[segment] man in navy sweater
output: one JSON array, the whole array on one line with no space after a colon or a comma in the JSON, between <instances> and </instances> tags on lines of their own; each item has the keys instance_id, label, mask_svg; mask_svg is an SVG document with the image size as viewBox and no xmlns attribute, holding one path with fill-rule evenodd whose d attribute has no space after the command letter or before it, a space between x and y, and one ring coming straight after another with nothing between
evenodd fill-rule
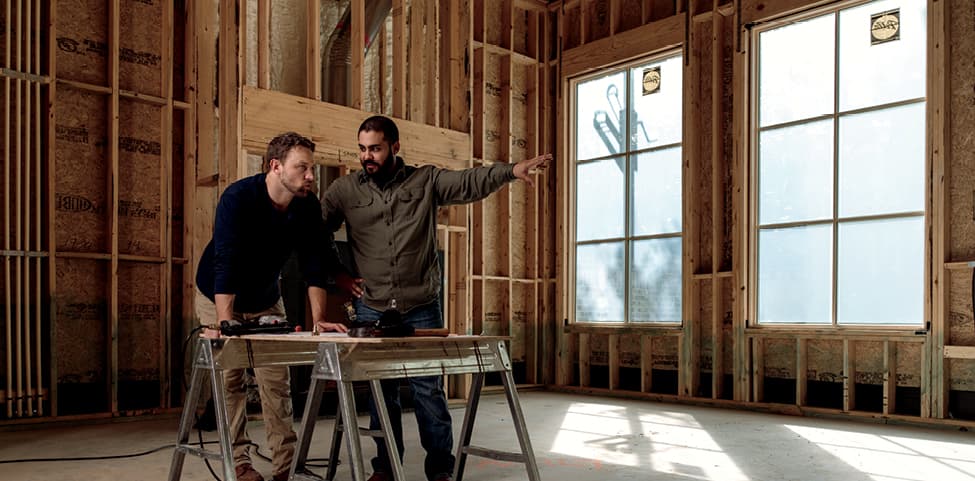
<instances>
[{"instance_id":1,"label":"man in navy sweater","mask_svg":"<svg viewBox=\"0 0 975 481\"><path fill-rule=\"evenodd\" d=\"M325 270L342 273L334 243L328 248L330 237L325 235L320 203L312 192L314 142L290 131L275 137L269 144L266 156L268 172L242 179L230 185L222 194L217 206L213 237L203 253L197 273L197 311L201 323L211 325L223 320L251 322L264 315L285 319L285 312L279 288L280 272L286 260L296 250L303 277L307 284L313 322L322 329L343 332L347 330L344 325L325 322ZM295 450L296 435L293 429L289 371L287 367L254 368L260 395L268 443L272 452L273 476L274 481L286 480ZM249 452L249 440L246 430L246 395L243 379L244 369L225 371L225 387L237 481L263 481L263 476L252 467Z\"/></svg>"}]
</instances>

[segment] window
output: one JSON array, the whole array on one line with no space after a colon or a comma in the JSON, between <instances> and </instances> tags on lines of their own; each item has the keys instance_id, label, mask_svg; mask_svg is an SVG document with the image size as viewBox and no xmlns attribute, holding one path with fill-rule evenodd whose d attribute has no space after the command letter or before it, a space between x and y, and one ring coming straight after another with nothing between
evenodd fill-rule
<instances>
[{"instance_id":1,"label":"window","mask_svg":"<svg viewBox=\"0 0 975 481\"><path fill-rule=\"evenodd\" d=\"M755 308L759 324L920 325L923 317L924 274L926 3L913 0L872 1L757 28L752 42L757 71L753 85L757 95L755 145L757 185L754 237L757 241L757 288Z\"/></svg>"},{"instance_id":2,"label":"window","mask_svg":"<svg viewBox=\"0 0 975 481\"><path fill-rule=\"evenodd\" d=\"M574 318L576 322L680 323L682 316L682 152L682 56L670 53L653 59L645 60L573 82L575 215L574 232Z\"/></svg>"}]
</instances>

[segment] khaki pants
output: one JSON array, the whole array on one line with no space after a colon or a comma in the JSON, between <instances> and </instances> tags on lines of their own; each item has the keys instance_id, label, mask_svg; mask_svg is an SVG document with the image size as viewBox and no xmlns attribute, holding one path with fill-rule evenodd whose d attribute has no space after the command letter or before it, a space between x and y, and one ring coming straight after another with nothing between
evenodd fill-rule
<instances>
[{"instance_id":1,"label":"khaki pants","mask_svg":"<svg viewBox=\"0 0 975 481\"><path fill-rule=\"evenodd\" d=\"M290 392L290 374L287 366L277 367L255 368L254 371L261 400L262 412L273 465L273 475L288 472L294 456L296 436L293 426L293 411ZM251 462L249 452L250 440L246 431L246 391L243 381L244 369L224 370L224 384L228 411L229 431L232 442L235 466ZM201 324L213 324L217 323L215 304L197 290L196 299L196 312ZM249 320L264 315L285 316L284 304L280 298L275 305L265 311L254 313L246 313L234 312L234 320L241 321Z\"/></svg>"}]
</instances>

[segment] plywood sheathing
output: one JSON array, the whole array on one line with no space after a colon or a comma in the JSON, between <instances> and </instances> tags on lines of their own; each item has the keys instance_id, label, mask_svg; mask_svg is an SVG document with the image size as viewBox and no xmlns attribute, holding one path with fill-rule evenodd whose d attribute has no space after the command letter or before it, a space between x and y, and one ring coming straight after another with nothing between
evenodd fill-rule
<instances>
[{"instance_id":1,"label":"plywood sheathing","mask_svg":"<svg viewBox=\"0 0 975 481\"><path fill-rule=\"evenodd\" d=\"M66 87L59 89L57 103L54 107L56 116L55 169L55 228L58 251L81 252L107 252L109 248L109 236L108 223L111 210L105 179L109 176L106 154L107 130L106 99L103 95Z\"/></svg>"},{"instance_id":2,"label":"plywood sheathing","mask_svg":"<svg viewBox=\"0 0 975 481\"><path fill-rule=\"evenodd\" d=\"M58 262L57 273L59 291L55 300L57 322L52 327L56 332L57 344L51 348L56 353L58 378L54 381L60 383L80 384L95 383L107 383L109 374L104 361L107 357L107 329L108 279L105 261L81 259L62 259ZM70 400L62 400L62 406L71 406Z\"/></svg>"},{"instance_id":3,"label":"plywood sheathing","mask_svg":"<svg viewBox=\"0 0 975 481\"><path fill-rule=\"evenodd\" d=\"M58 0L57 5L59 23L58 28L56 63L58 67L58 77L103 86L108 84L107 44L108 40L108 2L100 0Z\"/></svg>"}]
</instances>

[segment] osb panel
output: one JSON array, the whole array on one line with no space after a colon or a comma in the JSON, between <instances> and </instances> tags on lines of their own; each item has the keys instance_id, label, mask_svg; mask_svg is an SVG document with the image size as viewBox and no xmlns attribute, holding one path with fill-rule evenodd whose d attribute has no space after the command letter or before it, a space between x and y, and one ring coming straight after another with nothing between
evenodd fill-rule
<instances>
[{"instance_id":1,"label":"osb panel","mask_svg":"<svg viewBox=\"0 0 975 481\"><path fill-rule=\"evenodd\" d=\"M57 291L52 295L56 308L56 321L51 323L55 332L56 343L52 350L57 363L58 383L83 383L104 382L106 378L107 341L106 331L108 311L108 263L100 261L58 258L56 267Z\"/></svg>"},{"instance_id":2,"label":"osb panel","mask_svg":"<svg viewBox=\"0 0 975 481\"><path fill-rule=\"evenodd\" d=\"M963 359L952 359L948 361L948 370L950 377L950 385L949 389L956 390L975 391L975 376L972 375L975 373L975 360Z\"/></svg>"},{"instance_id":3,"label":"osb panel","mask_svg":"<svg viewBox=\"0 0 975 481\"><path fill-rule=\"evenodd\" d=\"M948 16L951 20L950 59L950 133L948 137L950 143L949 214L948 223L950 234L949 258L953 260L975 260L975 172L975 111L972 107L975 102L975 2L947 2Z\"/></svg>"},{"instance_id":4,"label":"osb panel","mask_svg":"<svg viewBox=\"0 0 975 481\"><path fill-rule=\"evenodd\" d=\"M660 336L652 338L652 369L675 370L678 368L679 337L675 336Z\"/></svg>"},{"instance_id":5,"label":"osb panel","mask_svg":"<svg viewBox=\"0 0 975 481\"><path fill-rule=\"evenodd\" d=\"M70 88L60 88L55 106L56 131L55 152L55 205L56 213L54 221L58 251L108 252L108 222L110 211L108 189L109 168L107 164L105 144L107 119L105 114L107 103L104 96L80 91Z\"/></svg>"},{"instance_id":6,"label":"osb panel","mask_svg":"<svg viewBox=\"0 0 975 481\"><path fill-rule=\"evenodd\" d=\"M161 217L163 211L161 201L162 178L160 169L161 159L161 108L139 102L123 100L120 104L119 171L119 249L121 253L148 256L161 256Z\"/></svg>"},{"instance_id":7,"label":"osb panel","mask_svg":"<svg viewBox=\"0 0 975 481\"><path fill-rule=\"evenodd\" d=\"M700 333L700 344L697 352L699 356L700 368L703 371L711 371L713 368L714 344L714 335L711 322L713 306L712 285L710 279L701 281L694 281L698 287L698 315L689 322L694 322Z\"/></svg>"},{"instance_id":8,"label":"osb panel","mask_svg":"<svg viewBox=\"0 0 975 481\"><path fill-rule=\"evenodd\" d=\"M57 74L59 78L86 82L98 85L108 85L107 73L108 33L108 17L107 2L100 0L57 0L57 51L56 56Z\"/></svg>"},{"instance_id":9,"label":"osb panel","mask_svg":"<svg viewBox=\"0 0 975 481\"><path fill-rule=\"evenodd\" d=\"M509 231L511 236L511 276L515 278L535 278L535 264L539 260L535 252L534 236L537 227L534 214L533 189L524 182L519 181L509 184L511 198L511 227Z\"/></svg>"},{"instance_id":10,"label":"osb panel","mask_svg":"<svg viewBox=\"0 0 975 481\"><path fill-rule=\"evenodd\" d=\"M821 340L817 339L807 341L807 376L809 380L829 382L841 382L843 377L843 342L836 340Z\"/></svg>"},{"instance_id":11,"label":"osb panel","mask_svg":"<svg viewBox=\"0 0 975 481\"><path fill-rule=\"evenodd\" d=\"M529 346L537 344L535 339L529 337L532 331L530 327L535 321L535 302L534 285L517 283L512 286L511 301L512 310L511 321L511 331L512 361L524 361L528 354Z\"/></svg>"},{"instance_id":12,"label":"osb panel","mask_svg":"<svg viewBox=\"0 0 975 481\"><path fill-rule=\"evenodd\" d=\"M486 43L507 48L509 44L509 39L505 36L509 33L504 27L504 11L508 6L508 2L495 0L484 0L484 38Z\"/></svg>"},{"instance_id":13,"label":"osb panel","mask_svg":"<svg viewBox=\"0 0 975 481\"><path fill-rule=\"evenodd\" d=\"M513 51L533 57L534 57L535 44L538 38L529 38L531 32L529 28L530 22L534 22L534 14L526 10L515 7L512 19L513 41Z\"/></svg>"},{"instance_id":14,"label":"osb panel","mask_svg":"<svg viewBox=\"0 0 975 481\"><path fill-rule=\"evenodd\" d=\"M625 31L636 27L642 25L642 6L643 0L621 0L620 5L619 23L618 25L617 32Z\"/></svg>"},{"instance_id":15,"label":"osb panel","mask_svg":"<svg viewBox=\"0 0 975 481\"><path fill-rule=\"evenodd\" d=\"M533 136L539 134L538 130L534 128L534 112L529 110L530 96L534 97L535 91L533 71L531 67L515 63L512 68L511 91L511 102L510 162L516 162L529 158L533 152Z\"/></svg>"},{"instance_id":16,"label":"osb panel","mask_svg":"<svg viewBox=\"0 0 975 481\"><path fill-rule=\"evenodd\" d=\"M306 62L305 58L307 33L306 20L307 2L303 0L275 0L271 5L270 35L269 42L270 46L269 67L270 71L271 89L295 95L306 96Z\"/></svg>"},{"instance_id":17,"label":"osb panel","mask_svg":"<svg viewBox=\"0 0 975 481\"><path fill-rule=\"evenodd\" d=\"M619 339L619 352L620 366L630 368L639 368L641 365L641 335L629 334L627 335L621 335Z\"/></svg>"},{"instance_id":18,"label":"osb panel","mask_svg":"<svg viewBox=\"0 0 975 481\"><path fill-rule=\"evenodd\" d=\"M949 297L950 301L948 317L948 337L946 345L975 346L975 323L973 319L972 290L972 274L970 270L950 270L949 275Z\"/></svg>"},{"instance_id":19,"label":"osb panel","mask_svg":"<svg viewBox=\"0 0 975 481\"><path fill-rule=\"evenodd\" d=\"M764 344L765 376L773 378L792 379L796 379L796 341L793 339L765 339Z\"/></svg>"},{"instance_id":20,"label":"osb panel","mask_svg":"<svg viewBox=\"0 0 975 481\"><path fill-rule=\"evenodd\" d=\"M586 36L585 40L587 43L610 36L610 28L609 24L610 18L610 0L583 0L583 7L586 13Z\"/></svg>"},{"instance_id":21,"label":"osb panel","mask_svg":"<svg viewBox=\"0 0 975 481\"><path fill-rule=\"evenodd\" d=\"M561 24L563 39L563 50L567 50L581 45L580 16L580 4L577 4L573 7L565 9Z\"/></svg>"},{"instance_id":22,"label":"osb panel","mask_svg":"<svg viewBox=\"0 0 975 481\"><path fill-rule=\"evenodd\" d=\"M488 335L509 335L508 323L510 318L508 310L508 299L509 295L507 282L503 281L486 281L484 285L483 311L482 330L481 334Z\"/></svg>"},{"instance_id":23,"label":"osb panel","mask_svg":"<svg viewBox=\"0 0 975 481\"><path fill-rule=\"evenodd\" d=\"M898 386L919 387L921 379L920 375L922 363L922 357L921 350L923 345L920 343L896 343L896 377Z\"/></svg>"},{"instance_id":24,"label":"osb panel","mask_svg":"<svg viewBox=\"0 0 975 481\"><path fill-rule=\"evenodd\" d=\"M502 79L501 62L508 61L498 55L486 54L485 59L484 71L485 87L483 121L484 134L483 159L490 161L507 161L507 158L503 158L504 154L502 143L507 142L508 126L503 124L503 111L508 108L508 99L503 96L505 91L503 82L508 82L508 79Z\"/></svg>"},{"instance_id":25,"label":"osb panel","mask_svg":"<svg viewBox=\"0 0 975 481\"><path fill-rule=\"evenodd\" d=\"M482 249L484 271L485 275L507 277L509 273L509 250L508 246L510 229L509 222L509 210L508 199L510 184L480 202L483 212Z\"/></svg>"},{"instance_id":26,"label":"osb panel","mask_svg":"<svg viewBox=\"0 0 975 481\"><path fill-rule=\"evenodd\" d=\"M855 343L855 382L865 384L882 385L884 377L884 351L882 342L869 342L861 341Z\"/></svg>"},{"instance_id":27,"label":"osb panel","mask_svg":"<svg viewBox=\"0 0 975 481\"><path fill-rule=\"evenodd\" d=\"M161 294L161 266L155 264L133 263L122 262L119 267L119 379L124 380L160 380L160 328L162 321Z\"/></svg>"},{"instance_id":28,"label":"osb panel","mask_svg":"<svg viewBox=\"0 0 975 481\"><path fill-rule=\"evenodd\" d=\"M162 86L162 26L163 10L169 0L135 0L120 2L120 45L119 81L121 88L163 97Z\"/></svg>"},{"instance_id":29,"label":"osb panel","mask_svg":"<svg viewBox=\"0 0 975 481\"><path fill-rule=\"evenodd\" d=\"M590 364L593 365L608 366L609 350L609 335L592 334L590 337Z\"/></svg>"}]
</instances>

